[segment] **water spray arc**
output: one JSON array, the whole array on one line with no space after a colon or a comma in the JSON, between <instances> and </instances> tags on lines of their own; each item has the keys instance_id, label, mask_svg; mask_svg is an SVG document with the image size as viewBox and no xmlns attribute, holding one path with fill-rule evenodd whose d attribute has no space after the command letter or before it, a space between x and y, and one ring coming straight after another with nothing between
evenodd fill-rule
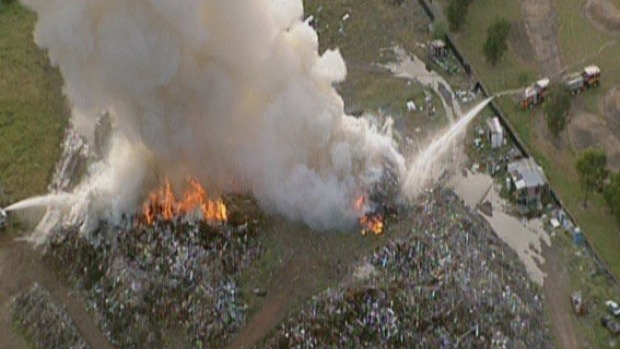
<instances>
[{"instance_id":1,"label":"water spray arc","mask_svg":"<svg viewBox=\"0 0 620 349\"><path fill-rule=\"evenodd\" d=\"M407 166L408 169L402 187L402 191L405 197L410 198L414 197L436 176L440 173L442 169L436 167L442 165L441 159L454 145L454 140L465 130L467 126L491 101L495 97L489 97L474 107L455 123L443 134L431 142L428 146L421 150Z\"/></svg>"}]
</instances>

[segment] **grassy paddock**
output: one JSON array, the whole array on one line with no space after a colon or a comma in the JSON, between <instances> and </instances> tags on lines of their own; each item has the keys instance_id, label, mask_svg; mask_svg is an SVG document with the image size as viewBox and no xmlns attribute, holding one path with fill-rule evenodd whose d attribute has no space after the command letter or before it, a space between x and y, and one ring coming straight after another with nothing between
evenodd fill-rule
<instances>
[{"instance_id":1,"label":"grassy paddock","mask_svg":"<svg viewBox=\"0 0 620 349\"><path fill-rule=\"evenodd\" d=\"M600 31L589 23L589 22L580 11L586 0L556 0L555 6L558 14L558 32L563 61L568 71L576 71L589 64L596 64L601 67L603 76L600 88L589 100L589 107L594 107L597 113L601 112L599 102L603 92L620 83L620 41L620 37L611 35ZM597 56L597 51L609 43L610 45ZM615 0L617 6L620 10L620 0ZM610 44L610 43L618 41L614 44Z\"/></svg>"},{"instance_id":2,"label":"grassy paddock","mask_svg":"<svg viewBox=\"0 0 620 349\"><path fill-rule=\"evenodd\" d=\"M620 38L599 31L579 12L586 0L556 0L555 8L558 12L559 39L564 61L571 70L576 70L588 64L594 63L601 67L603 74L601 86L580 96L585 103L587 111L601 114L602 98L610 88L620 83L620 43L610 46L598 56L593 56L602 46L609 42ZM581 206L584 191L576 184L577 174L573 167L558 166L549 170L556 173L554 180L559 183L554 186L576 218L597 251L609 266L616 277L620 279L620 256L617 251L620 246L620 230L614 219L608 212L608 207L600 195L592 195L589 208L584 210ZM577 154L573 155L567 162L574 163ZM555 158L553 153L546 153L549 158ZM620 7L620 1L615 0L615 4Z\"/></svg>"},{"instance_id":3,"label":"grassy paddock","mask_svg":"<svg viewBox=\"0 0 620 349\"><path fill-rule=\"evenodd\" d=\"M521 87L519 79L521 74L527 73L532 80L539 74L537 68L527 63L518 56L509 42L509 48L496 66L489 65L483 53L483 45L487 37L487 28L498 18L504 18L512 23L522 22L522 13L519 1L476 0L472 2L468 13L467 24L462 33L458 33L452 36L457 45L470 63L479 79L485 83L490 90L497 92Z\"/></svg>"},{"instance_id":4,"label":"grassy paddock","mask_svg":"<svg viewBox=\"0 0 620 349\"><path fill-rule=\"evenodd\" d=\"M33 41L33 30L36 16L20 5L16 0L9 4L4 4L0 9L0 32L2 36L0 43L0 186L5 194L0 195L0 205L36 194L45 192L54 166L60 154L60 143L67 123L69 112L66 101L61 92L62 79L58 71L50 66L46 53L36 47Z\"/></svg>"}]
</instances>

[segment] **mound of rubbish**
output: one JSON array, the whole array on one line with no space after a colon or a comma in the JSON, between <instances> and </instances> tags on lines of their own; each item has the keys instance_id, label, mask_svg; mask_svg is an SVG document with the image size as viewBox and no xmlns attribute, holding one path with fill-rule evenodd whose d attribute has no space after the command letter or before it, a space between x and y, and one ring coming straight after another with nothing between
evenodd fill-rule
<instances>
[{"instance_id":1,"label":"mound of rubbish","mask_svg":"<svg viewBox=\"0 0 620 349\"><path fill-rule=\"evenodd\" d=\"M65 309L54 301L51 296L49 291L36 282L32 287L15 298L12 303L12 309L13 319L16 326L24 335L37 349L58 348L90 349L91 348L81 336L76 326L69 316Z\"/></svg>"},{"instance_id":2,"label":"mound of rubbish","mask_svg":"<svg viewBox=\"0 0 620 349\"><path fill-rule=\"evenodd\" d=\"M239 296L237 277L261 252L261 247L254 238L260 221L246 217L238 217L227 224L218 226L180 219L169 221L158 219L149 225L138 222L136 218L125 218L122 223L112 226L101 224L99 230L87 240L79 233L79 229L70 227L58 230L47 245L46 258L57 266L84 296L100 327L114 345L120 348L162 348L164 344L164 333L173 328L192 347L216 347L241 328L246 322L246 306ZM244 218L249 219L242 224L231 223Z\"/></svg>"},{"instance_id":3,"label":"mound of rubbish","mask_svg":"<svg viewBox=\"0 0 620 349\"><path fill-rule=\"evenodd\" d=\"M478 215L469 211L452 191L436 190L426 194L409 219L398 222L400 234L366 257L355 276L339 285L311 299L302 309L281 324L273 335L255 348L494 348L552 348L550 335L544 323L541 297L538 287L528 279L525 268L513 251L498 238L487 223Z\"/></svg>"}]
</instances>

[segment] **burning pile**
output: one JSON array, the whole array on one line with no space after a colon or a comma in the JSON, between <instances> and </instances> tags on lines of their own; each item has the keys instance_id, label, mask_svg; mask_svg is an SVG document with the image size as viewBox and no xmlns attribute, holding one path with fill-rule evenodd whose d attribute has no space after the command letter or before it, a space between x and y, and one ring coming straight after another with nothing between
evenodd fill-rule
<instances>
[{"instance_id":1,"label":"burning pile","mask_svg":"<svg viewBox=\"0 0 620 349\"><path fill-rule=\"evenodd\" d=\"M102 129L108 128L110 140L98 161L73 191L76 200L70 204L74 221L94 222L82 225L82 234L94 231L98 221L112 220L132 212L141 200L143 186L154 179L150 170L157 167L162 175L192 175L222 193L238 190L256 197L262 208L305 223L315 230L341 229L352 225L358 217L351 209L351 198L358 190L357 183L371 185L375 178L366 178L365 174L380 167L378 160L385 156L404 174L405 162L390 131L392 123L388 120L382 125L368 117L356 117L345 114L344 104L333 85L346 79L346 64L338 50L319 50L318 35L306 18L302 0L274 1L190 1L178 7L167 1L119 1L95 0L78 3L58 2L52 7L47 0L23 0L39 16L34 36L38 45L45 49L63 76L65 92L74 109L71 114L82 135L100 145L105 137L92 135L100 115L92 111L107 111L111 122L101 124ZM158 214L166 219L199 211L213 224L225 220L221 203L208 201L199 188L192 189L192 195L182 199L188 206L178 203L165 184L145 209L145 222L152 222Z\"/></svg>"},{"instance_id":2,"label":"burning pile","mask_svg":"<svg viewBox=\"0 0 620 349\"><path fill-rule=\"evenodd\" d=\"M166 221L171 221L177 217L188 216L202 220L210 224L218 224L225 223L228 218L227 209L222 199L210 200L206 191L196 179L191 178L188 180L189 188L184 192L183 199L179 200L176 199L169 180L165 179L164 184L159 190L152 192L149 196L148 202L144 204L142 210L144 222L148 225L152 225L158 217Z\"/></svg>"},{"instance_id":3,"label":"burning pile","mask_svg":"<svg viewBox=\"0 0 620 349\"><path fill-rule=\"evenodd\" d=\"M338 287L331 288L309 300L299 311L280 324L270 336L254 349L301 348L494 348L552 348L551 337L546 327L539 290L528 278L524 265L519 263L518 256L494 234L488 223L480 216L470 211L452 191L436 190L424 194L412 211L404 213L406 217L393 225L393 230L401 232L361 260L354 278L344 279Z\"/></svg>"},{"instance_id":4,"label":"burning pile","mask_svg":"<svg viewBox=\"0 0 620 349\"><path fill-rule=\"evenodd\" d=\"M370 233L377 235L383 234L386 224L386 218L396 216L397 212L397 203L400 192L398 173L396 164L384 158L382 175L380 180L376 181L372 187L367 190L367 194L362 194L354 201L353 206L355 210L359 215L359 225L361 230L361 234L365 236Z\"/></svg>"},{"instance_id":5,"label":"burning pile","mask_svg":"<svg viewBox=\"0 0 620 349\"><path fill-rule=\"evenodd\" d=\"M376 235L380 235L383 233L385 224L384 223L384 218L382 213L374 212L368 212L367 203L367 199L366 195L362 195L355 201L354 206L357 212L363 213L359 221L361 229L361 234L364 236L369 233L373 233Z\"/></svg>"},{"instance_id":6,"label":"burning pile","mask_svg":"<svg viewBox=\"0 0 620 349\"><path fill-rule=\"evenodd\" d=\"M114 345L124 348L163 348L166 329L172 327L179 328L192 347L214 347L227 340L245 324L247 312L238 284L239 277L261 253L262 249L255 237L258 232L260 216L248 212L256 212L255 203L246 204L243 198L231 197L228 223L215 225L206 221L179 219L189 212L183 206L188 200L175 201L169 183L153 196L158 199L153 224L147 225L139 216L127 216L120 224L102 223L91 240L80 235L77 227L66 227L55 232L49 241L46 258L67 276L83 294L100 327ZM164 212L172 214L173 219L166 219ZM209 206L204 206L196 205L195 210ZM189 191L184 198L188 198L193 191Z\"/></svg>"}]
</instances>

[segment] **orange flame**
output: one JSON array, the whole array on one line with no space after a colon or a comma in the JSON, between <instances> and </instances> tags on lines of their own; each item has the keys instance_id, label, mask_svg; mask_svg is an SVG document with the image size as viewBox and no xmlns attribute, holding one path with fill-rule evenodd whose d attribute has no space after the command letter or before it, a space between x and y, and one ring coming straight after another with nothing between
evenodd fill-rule
<instances>
[{"instance_id":1,"label":"orange flame","mask_svg":"<svg viewBox=\"0 0 620 349\"><path fill-rule=\"evenodd\" d=\"M354 207L356 211L362 214L359 222L362 228L361 234L365 236L368 232L372 232L376 235L382 235L384 228L384 220L382 214L368 214L364 213L366 201L366 195L361 195L356 199L354 203Z\"/></svg>"},{"instance_id":2,"label":"orange flame","mask_svg":"<svg viewBox=\"0 0 620 349\"><path fill-rule=\"evenodd\" d=\"M381 235L384 229L384 225L383 216L380 214L376 214L374 215L365 215L361 217L360 222L362 226L362 235L366 235L368 231L377 235Z\"/></svg>"},{"instance_id":3,"label":"orange flame","mask_svg":"<svg viewBox=\"0 0 620 349\"><path fill-rule=\"evenodd\" d=\"M165 179L163 186L149 195L149 199L143 206L142 214L147 225L152 225L158 215L164 220L171 220L175 217L200 212L203 220L213 224L226 222L228 218L227 209L222 199L210 200L206 191L196 179L189 178L189 188L184 192L182 200L177 201L172 190L169 180Z\"/></svg>"}]
</instances>

